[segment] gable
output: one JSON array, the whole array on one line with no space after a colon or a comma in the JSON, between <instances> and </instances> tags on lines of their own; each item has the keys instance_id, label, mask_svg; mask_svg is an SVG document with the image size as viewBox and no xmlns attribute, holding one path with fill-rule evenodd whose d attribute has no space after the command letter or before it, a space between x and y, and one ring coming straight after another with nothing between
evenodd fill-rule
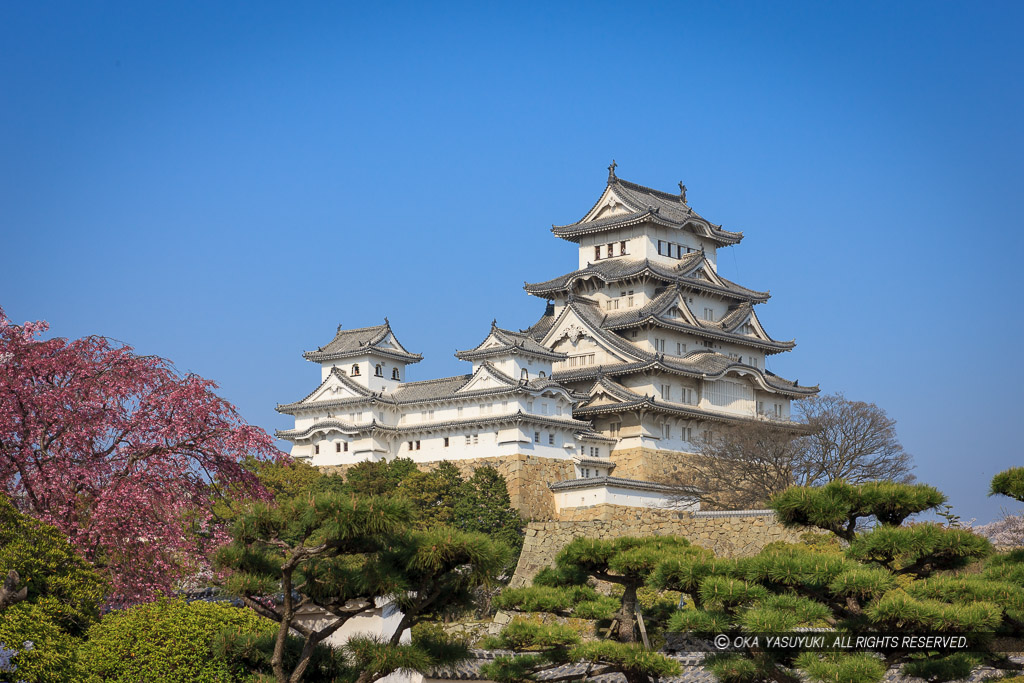
<instances>
[{"instance_id":1,"label":"gable","mask_svg":"<svg viewBox=\"0 0 1024 683\"><path fill-rule=\"evenodd\" d=\"M351 398L360 398L366 396L367 390L352 381L339 375L340 371L336 370L310 395L302 403L311 403Z\"/></svg>"},{"instance_id":2,"label":"gable","mask_svg":"<svg viewBox=\"0 0 1024 683\"><path fill-rule=\"evenodd\" d=\"M479 368L472 378L463 386L458 389L455 393L463 393L468 392L500 389L514 386L514 383L510 381L508 377L495 371L489 363L484 363Z\"/></svg>"},{"instance_id":3,"label":"gable","mask_svg":"<svg viewBox=\"0 0 1024 683\"><path fill-rule=\"evenodd\" d=\"M602 351L612 358L617 362L633 362L640 357L631 357L619 349L613 348L593 326L579 315L570 307L566 307L560 317L545 336L540 344L556 351L568 353L574 355L579 352Z\"/></svg>"},{"instance_id":4,"label":"gable","mask_svg":"<svg viewBox=\"0 0 1024 683\"><path fill-rule=\"evenodd\" d=\"M591 210L580 222L588 222L631 213L639 210L630 203L610 185L605 190L601 197Z\"/></svg>"}]
</instances>

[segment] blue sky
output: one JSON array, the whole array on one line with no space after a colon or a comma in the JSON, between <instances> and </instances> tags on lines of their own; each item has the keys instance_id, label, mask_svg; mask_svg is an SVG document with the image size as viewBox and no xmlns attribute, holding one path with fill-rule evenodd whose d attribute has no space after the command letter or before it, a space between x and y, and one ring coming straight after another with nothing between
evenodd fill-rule
<instances>
[{"instance_id":1,"label":"blue sky","mask_svg":"<svg viewBox=\"0 0 1024 683\"><path fill-rule=\"evenodd\" d=\"M248 420L271 430L290 426L273 405L301 398L317 383L318 370L299 355L331 339L335 327L377 324L387 314L404 345L427 356L409 375L421 379L466 371L451 353L480 342L494 316L504 327L528 327L545 305L522 291L523 281L542 281L575 268L575 246L551 237L549 226L578 220L601 192L611 158L625 179L671 191L683 179L696 211L746 236L741 245L720 252L721 273L774 296L759 312L770 335L799 342L796 350L769 363L778 374L882 405L895 419L921 479L945 490L963 517L990 521L1007 502L984 496L993 473L1020 464L1021 290L1024 77L1024 9L1015 3L258 3L39 3L0 4L0 304L14 320L47 319L59 336L108 335L217 381Z\"/></svg>"}]
</instances>

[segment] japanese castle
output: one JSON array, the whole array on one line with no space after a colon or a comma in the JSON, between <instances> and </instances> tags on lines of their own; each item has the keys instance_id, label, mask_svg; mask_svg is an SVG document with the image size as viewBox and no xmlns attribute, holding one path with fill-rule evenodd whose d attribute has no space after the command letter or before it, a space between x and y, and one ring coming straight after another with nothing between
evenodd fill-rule
<instances>
[{"instance_id":1,"label":"japanese castle","mask_svg":"<svg viewBox=\"0 0 1024 683\"><path fill-rule=\"evenodd\" d=\"M455 355L472 366L466 375L408 382L409 367L423 358L403 347L389 324L338 331L332 340L303 357L321 366L321 384L303 399L277 408L295 417L295 427L277 434L292 443L291 455L317 466L347 466L360 461L407 457L421 464L448 460L467 465L491 464L510 476L558 478L543 482L557 512L599 504L648 507L664 505L672 491L663 482L724 425L756 420L790 421L790 402L818 392L765 370L765 356L792 350L795 342L775 340L762 327L754 307L769 300L769 292L750 290L717 274L717 249L738 244L743 236L704 219L689 206L682 182L677 193L659 191L617 178L613 161L603 193L579 221L551 228L554 235L579 245L578 268L548 281L524 285L528 293L548 301L543 314L531 327L513 331L493 323L479 344ZM538 504L523 503L519 508L536 516ZM505 463L522 462L524 467L500 467Z\"/></svg>"}]
</instances>

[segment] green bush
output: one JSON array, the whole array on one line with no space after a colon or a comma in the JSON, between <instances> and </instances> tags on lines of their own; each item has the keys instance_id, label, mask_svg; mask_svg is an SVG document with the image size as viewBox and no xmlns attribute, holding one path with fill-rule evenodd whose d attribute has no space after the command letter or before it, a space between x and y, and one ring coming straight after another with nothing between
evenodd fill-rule
<instances>
[{"instance_id":1,"label":"green bush","mask_svg":"<svg viewBox=\"0 0 1024 683\"><path fill-rule=\"evenodd\" d=\"M253 680L245 666L237 660L223 656L214 656L214 644L223 631L245 636L261 636L276 630L276 625L248 610L215 603L162 599L156 602L109 613L89 629L87 641L79 648L80 681L91 683L110 682L133 683L177 683L181 681L200 683L222 683Z\"/></svg>"},{"instance_id":2,"label":"green bush","mask_svg":"<svg viewBox=\"0 0 1024 683\"><path fill-rule=\"evenodd\" d=\"M78 640L98 618L100 605L105 592L105 583L87 561L80 557L57 529L18 512L7 498L0 496L0 577L6 577L11 570L18 572L18 587L27 587L27 598L0 612L0 645L17 652L10 661L17 669L7 673L11 680L29 683L62 683L75 681L75 663Z\"/></svg>"},{"instance_id":3,"label":"green bush","mask_svg":"<svg viewBox=\"0 0 1024 683\"><path fill-rule=\"evenodd\" d=\"M43 598L38 601L25 601L17 604L0 613L0 644L8 650L17 650L10 663L17 668L7 673L9 679L0 674L0 680L23 681L27 683L69 683L77 681L75 659L77 640L60 628L59 621L53 617L62 608L54 598Z\"/></svg>"}]
</instances>

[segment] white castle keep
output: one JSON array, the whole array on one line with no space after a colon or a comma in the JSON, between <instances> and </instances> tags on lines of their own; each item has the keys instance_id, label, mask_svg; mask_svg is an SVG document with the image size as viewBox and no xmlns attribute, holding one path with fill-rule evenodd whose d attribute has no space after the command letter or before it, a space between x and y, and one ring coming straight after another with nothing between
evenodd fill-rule
<instances>
[{"instance_id":1,"label":"white castle keep","mask_svg":"<svg viewBox=\"0 0 1024 683\"><path fill-rule=\"evenodd\" d=\"M579 244L579 268L549 281L524 285L529 294L548 300L544 315L530 327L515 332L493 325L481 343L455 356L473 365L468 375L407 382L407 368L423 358L404 349L389 324L339 331L329 343L303 356L321 366L321 384L302 400L277 407L295 418L295 428L277 433L292 443L291 455L317 466L346 466L360 461L407 457L419 463L523 458L563 461L565 476L547 483L556 511L601 504L647 507L664 505L670 493L668 486L634 475L655 472L661 460L698 451L698 442L710 439L722 425L755 420L790 421L790 401L815 394L819 389L778 377L765 369L765 356L791 350L796 344L770 338L758 319L754 306L768 301L769 293L746 288L717 275L717 249L740 243L743 233L727 231L698 215L688 204L684 184L675 195L618 179L613 162L603 194L579 222L551 228L555 236ZM612 476L629 454L630 476ZM637 453L648 465L635 468Z\"/></svg>"}]
</instances>

